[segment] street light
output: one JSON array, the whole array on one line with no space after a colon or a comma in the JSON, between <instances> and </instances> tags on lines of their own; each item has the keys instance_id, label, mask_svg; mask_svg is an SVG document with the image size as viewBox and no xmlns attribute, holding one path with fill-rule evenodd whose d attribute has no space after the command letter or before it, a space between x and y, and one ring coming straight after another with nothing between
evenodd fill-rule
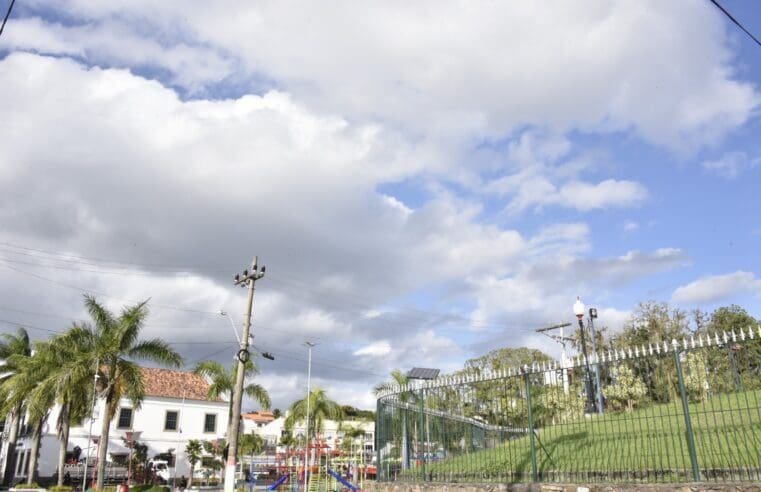
<instances>
[{"instance_id":1,"label":"street light","mask_svg":"<svg viewBox=\"0 0 761 492\"><path fill-rule=\"evenodd\" d=\"M595 413L595 402L594 398L586 344L584 332L584 325L583 320L585 309L585 307L583 303L578 296L573 306L573 311L578 320L581 342L585 365L585 385L587 397L587 413Z\"/></svg>"},{"instance_id":2,"label":"street light","mask_svg":"<svg viewBox=\"0 0 761 492\"><path fill-rule=\"evenodd\" d=\"M230 323L232 329L235 335L237 341L240 343L240 336L231 317L229 317L227 312L221 309L218 312L221 316L226 317Z\"/></svg>"},{"instance_id":3,"label":"street light","mask_svg":"<svg viewBox=\"0 0 761 492\"><path fill-rule=\"evenodd\" d=\"M311 360L312 348L317 345L315 342L306 341L305 344L308 348L308 369L307 392L306 428L306 440L305 459L306 465L305 469L304 482L305 492L309 487L309 472L310 456L309 454L310 438L309 430L311 390Z\"/></svg>"}]
</instances>

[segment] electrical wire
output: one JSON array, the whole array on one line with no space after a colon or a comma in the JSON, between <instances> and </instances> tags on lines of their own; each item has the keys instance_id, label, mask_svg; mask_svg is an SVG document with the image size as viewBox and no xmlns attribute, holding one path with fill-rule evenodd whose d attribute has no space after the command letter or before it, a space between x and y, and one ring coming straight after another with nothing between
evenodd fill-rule
<instances>
[{"instance_id":1,"label":"electrical wire","mask_svg":"<svg viewBox=\"0 0 761 492\"><path fill-rule=\"evenodd\" d=\"M713 5L715 6L738 27L743 31L757 44L761 47L761 42L752 34L737 20L716 0L710 0Z\"/></svg>"},{"instance_id":2,"label":"electrical wire","mask_svg":"<svg viewBox=\"0 0 761 492\"><path fill-rule=\"evenodd\" d=\"M0 27L0 36L1 36L4 30L7 21L10 15L12 10L15 3L15 0L11 0L9 7L4 18L1 26Z\"/></svg>"}]
</instances>

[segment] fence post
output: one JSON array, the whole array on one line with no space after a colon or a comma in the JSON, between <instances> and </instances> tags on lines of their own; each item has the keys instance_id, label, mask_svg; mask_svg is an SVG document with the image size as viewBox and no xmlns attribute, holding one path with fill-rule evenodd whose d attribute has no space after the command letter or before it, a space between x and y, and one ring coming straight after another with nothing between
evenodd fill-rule
<instances>
[{"instance_id":1,"label":"fence post","mask_svg":"<svg viewBox=\"0 0 761 492\"><path fill-rule=\"evenodd\" d=\"M530 445L532 469L532 476L533 482L538 482L538 478L536 458L535 438L534 433L534 429L531 400L531 387L529 375L527 368L524 368L524 374L526 389L526 395L528 415L528 428L530 439Z\"/></svg>"},{"instance_id":2,"label":"fence post","mask_svg":"<svg viewBox=\"0 0 761 492\"><path fill-rule=\"evenodd\" d=\"M421 477L423 482L426 480L425 475L425 462L426 458L423 449L422 442L424 434L424 416L425 394L425 389L421 387L420 402L420 416L419 420L418 441L418 457L420 461L421 465Z\"/></svg>"},{"instance_id":3,"label":"fence post","mask_svg":"<svg viewBox=\"0 0 761 492\"><path fill-rule=\"evenodd\" d=\"M691 421L687 396L683 378L683 375L677 342L675 340L672 342L678 379L678 383L680 392L686 429L686 434L692 469L693 478L696 482L700 481L700 472L697 459L694 437Z\"/></svg>"},{"instance_id":4,"label":"fence post","mask_svg":"<svg viewBox=\"0 0 761 492\"><path fill-rule=\"evenodd\" d=\"M381 462L380 439L380 433L382 429L381 418L381 398L379 397L376 404L376 420L374 432L375 441L376 463L376 481L380 482L381 480L382 466ZM365 463L365 470L367 465Z\"/></svg>"}]
</instances>

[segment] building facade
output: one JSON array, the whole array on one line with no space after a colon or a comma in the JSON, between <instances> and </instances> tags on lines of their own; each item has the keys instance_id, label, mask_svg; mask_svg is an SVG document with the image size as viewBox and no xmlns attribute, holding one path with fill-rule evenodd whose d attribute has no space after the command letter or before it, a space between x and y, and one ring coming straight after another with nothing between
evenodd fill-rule
<instances>
[{"instance_id":1,"label":"building facade","mask_svg":"<svg viewBox=\"0 0 761 492\"><path fill-rule=\"evenodd\" d=\"M127 461L130 451L127 438L131 437L136 441L147 446L147 455L149 459L157 455L173 455L169 463L173 473L176 461L176 476L188 476L190 466L185 451L188 440L214 441L226 437L229 403L221 400L209 401L206 397L209 385L204 378L189 372L149 368L142 368L145 390L145 397L140 407L136 408L129 399L123 399L110 426L108 450L108 460L112 462ZM99 400L96 405L93 419L87 419L79 425L71 425L67 461L84 462L88 455L90 464L96 461L101 425L101 419L105 412L105 401ZM43 429L38 462L38 476L42 478L53 477L57 473L59 450L56 425L60 408L56 406L52 410ZM31 429L26 425L22 425L16 448L15 473L15 482L25 479L29 472L31 441ZM7 446L3 445L0 461L4 469L7 454Z\"/></svg>"}]
</instances>

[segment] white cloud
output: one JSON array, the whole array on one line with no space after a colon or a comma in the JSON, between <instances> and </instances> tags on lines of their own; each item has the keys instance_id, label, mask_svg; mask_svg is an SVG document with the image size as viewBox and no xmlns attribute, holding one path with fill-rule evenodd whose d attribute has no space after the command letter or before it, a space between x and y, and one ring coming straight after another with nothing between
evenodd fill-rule
<instances>
[{"instance_id":1,"label":"white cloud","mask_svg":"<svg viewBox=\"0 0 761 492\"><path fill-rule=\"evenodd\" d=\"M758 279L753 272L737 271L728 274L703 277L688 284L678 287L672 295L671 300L681 304L690 304L694 305L730 299L734 297L750 294L761 297L761 279Z\"/></svg>"},{"instance_id":2,"label":"white cloud","mask_svg":"<svg viewBox=\"0 0 761 492\"><path fill-rule=\"evenodd\" d=\"M535 177L520 183L516 197L511 200L507 208L509 212L516 213L529 208L539 208L551 205L562 206L582 211L587 211L599 209L629 207L638 205L644 201L648 195L646 188L639 183L633 181L608 179L595 184L581 181L571 181L558 188L545 178Z\"/></svg>"},{"instance_id":3,"label":"white cloud","mask_svg":"<svg viewBox=\"0 0 761 492\"><path fill-rule=\"evenodd\" d=\"M630 233L634 232L638 230L640 226L638 222L630 220L624 223L623 228L625 232Z\"/></svg>"},{"instance_id":4,"label":"white cloud","mask_svg":"<svg viewBox=\"0 0 761 492\"><path fill-rule=\"evenodd\" d=\"M722 177L729 179L735 178L740 174L753 168L761 164L761 157L751 159L745 152L737 151L733 151L725 154L715 160L707 160L702 163L703 168L707 171Z\"/></svg>"},{"instance_id":5,"label":"white cloud","mask_svg":"<svg viewBox=\"0 0 761 492\"><path fill-rule=\"evenodd\" d=\"M37 19L11 40L17 48L72 52L98 62L106 57L128 65L150 63L155 56L178 83L190 86L210 83L228 76L232 63L238 76L269 79L307 105L361 119L383 121L433 138L438 146L465 144L472 136L499 137L525 124L565 131L576 129L599 132L630 130L652 142L683 150L709 144L748 119L761 100L751 84L738 81L733 71L725 26L709 5L692 2L630 2L610 4L589 0L569 6L539 3L480 4L471 8L454 1L428 5L394 4L359 5L345 2L328 9L321 5L257 4L241 2L207 5L163 1L161 8L142 2L114 1L105 6L75 0L51 7L80 20L82 25L64 26ZM679 60L679 70L666 70L675 60ZM536 29L537 18L544 28Z\"/></svg>"},{"instance_id":6,"label":"white cloud","mask_svg":"<svg viewBox=\"0 0 761 492\"><path fill-rule=\"evenodd\" d=\"M356 356L381 357L386 356L391 353L391 346L389 342L385 340L374 342L359 349L352 353Z\"/></svg>"}]
</instances>

